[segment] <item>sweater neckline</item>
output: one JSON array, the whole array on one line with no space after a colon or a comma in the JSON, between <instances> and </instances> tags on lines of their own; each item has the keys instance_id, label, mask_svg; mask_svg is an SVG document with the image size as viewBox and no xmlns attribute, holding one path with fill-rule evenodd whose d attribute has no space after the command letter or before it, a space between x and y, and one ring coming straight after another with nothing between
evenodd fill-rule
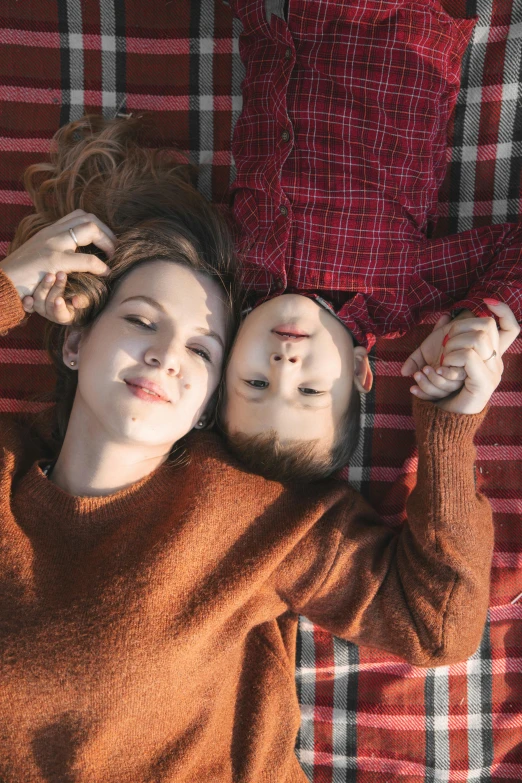
<instances>
[{"instance_id":1,"label":"sweater neckline","mask_svg":"<svg viewBox=\"0 0 522 783\"><path fill-rule=\"evenodd\" d=\"M30 502L39 517L44 510L52 511L64 528L75 524L99 523L114 523L135 514L139 508L150 510L168 493L173 494L175 477L184 467L165 462L149 474L135 483L112 494L100 496L75 496L66 492L46 477L43 469L49 462L48 458L35 461L20 482L18 488Z\"/></svg>"}]
</instances>

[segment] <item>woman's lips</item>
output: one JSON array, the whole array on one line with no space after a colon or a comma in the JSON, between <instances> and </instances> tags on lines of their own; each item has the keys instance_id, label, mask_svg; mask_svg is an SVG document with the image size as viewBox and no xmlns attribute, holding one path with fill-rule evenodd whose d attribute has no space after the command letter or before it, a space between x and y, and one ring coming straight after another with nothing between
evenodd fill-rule
<instances>
[{"instance_id":1,"label":"woman's lips","mask_svg":"<svg viewBox=\"0 0 522 783\"><path fill-rule=\"evenodd\" d=\"M130 379L124 379L125 382L129 391L139 398L148 402L169 402L169 399L166 393L160 385L143 378L132 378Z\"/></svg>"},{"instance_id":2,"label":"woman's lips","mask_svg":"<svg viewBox=\"0 0 522 783\"><path fill-rule=\"evenodd\" d=\"M310 336L302 330L291 324L282 324L272 329L272 333L276 335L279 339L288 341L290 340L294 342L298 340L304 339Z\"/></svg>"}]
</instances>

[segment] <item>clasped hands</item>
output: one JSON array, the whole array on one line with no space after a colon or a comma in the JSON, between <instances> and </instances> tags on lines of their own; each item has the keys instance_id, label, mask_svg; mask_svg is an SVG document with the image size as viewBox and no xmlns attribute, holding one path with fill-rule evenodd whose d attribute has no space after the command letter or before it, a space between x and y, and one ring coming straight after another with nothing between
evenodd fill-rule
<instances>
[{"instance_id":1,"label":"clasped hands","mask_svg":"<svg viewBox=\"0 0 522 783\"><path fill-rule=\"evenodd\" d=\"M487 306L499 321L499 328L493 317L482 318L476 317L469 311L465 311L452 320L447 312L440 317L431 333L408 358L400 370L403 376L413 375L417 385L411 387L411 392L421 399L432 401L445 410L457 413L478 413L483 410L500 381L504 367L501 357L521 331L512 310L504 303L493 304L486 301Z\"/></svg>"}]
</instances>

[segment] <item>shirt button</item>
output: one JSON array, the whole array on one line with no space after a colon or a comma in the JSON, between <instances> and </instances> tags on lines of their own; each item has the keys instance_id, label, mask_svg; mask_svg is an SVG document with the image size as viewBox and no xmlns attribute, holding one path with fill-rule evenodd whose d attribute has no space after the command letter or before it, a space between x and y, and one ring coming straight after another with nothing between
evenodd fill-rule
<instances>
[{"instance_id":1,"label":"shirt button","mask_svg":"<svg viewBox=\"0 0 522 783\"><path fill-rule=\"evenodd\" d=\"M290 138L290 134L288 130L284 130L281 134L281 138L284 142L288 142Z\"/></svg>"},{"instance_id":2,"label":"shirt button","mask_svg":"<svg viewBox=\"0 0 522 783\"><path fill-rule=\"evenodd\" d=\"M287 48L285 51L285 52L284 56L286 60L290 60L292 56L292 52L291 48Z\"/></svg>"},{"instance_id":3,"label":"shirt button","mask_svg":"<svg viewBox=\"0 0 522 783\"><path fill-rule=\"evenodd\" d=\"M283 216L287 216L288 214L288 210L286 206L285 205L281 205L280 208L280 212Z\"/></svg>"}]
</instances>

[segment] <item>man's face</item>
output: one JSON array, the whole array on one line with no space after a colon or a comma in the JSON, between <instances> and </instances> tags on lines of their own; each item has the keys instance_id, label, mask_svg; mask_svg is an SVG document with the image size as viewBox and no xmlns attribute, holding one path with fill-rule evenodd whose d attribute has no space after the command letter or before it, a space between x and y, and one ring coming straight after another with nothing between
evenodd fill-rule
<instances>
[{"instance_id":1,"label":"man's face","mask_svg":"<svg viewBox=\"0 0 522 783\"><path fill-rule=\"evenodd\" d=\"M238 432L250 435L276 431L281 441L318 441L318 448L328 452L334 443L338 425L347 409L353 385L355 356L352 338L349 332L333 315L309 298L295 294L287 294L272 299L255 308L242 323L232 350L226 373L226 399L224 415L225 426L229 435Z\"/></svg>"}]
</instances>

